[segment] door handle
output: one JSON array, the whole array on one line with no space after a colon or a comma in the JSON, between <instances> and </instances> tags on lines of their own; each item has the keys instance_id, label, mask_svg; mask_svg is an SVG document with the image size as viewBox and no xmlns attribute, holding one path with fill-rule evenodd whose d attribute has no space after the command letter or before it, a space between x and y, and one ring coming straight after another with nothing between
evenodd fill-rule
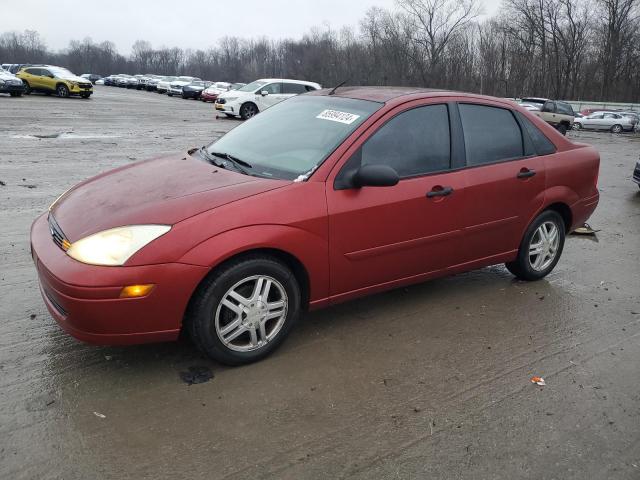
<instances>
[{"instance_id":1,"label":"door handle","mask_svg":"<svg viewBox=\"0 0 640 480\"><path fill-rule=\"evenodd\" d=\"M531 169L525 168L524 168L520 170L521 171L517 174L517 178L522 179L524 179L532 177L536 175L536 171Z\"/></svg>"},{"instance_id":2,"label":"door handle","mask_svg":"<svg viewBox=\"0 0 640 480\"><path fill-rule=\"evenodd\" d=\"M454 191L452 187L444 187L436 186L430 191L426 194L427 198L440 197L442 197L450 195Z\"/></svg>"}]
</instances>

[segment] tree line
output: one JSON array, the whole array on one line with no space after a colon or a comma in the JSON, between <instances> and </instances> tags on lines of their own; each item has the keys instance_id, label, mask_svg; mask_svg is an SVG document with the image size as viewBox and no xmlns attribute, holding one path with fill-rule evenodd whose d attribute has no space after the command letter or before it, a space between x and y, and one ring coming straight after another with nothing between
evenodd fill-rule
<instances>
[{"instance_id":1,"label":"tree line","mask_svg":"<svg viewBox=\"0 0 640 480\"><path fill-rule=\"evenodd\" d=\"M491 17L483 16L480 0L398 0L395 9L370 8L358 25L337 30L328 27L312 29L300 39L282 39L224 37L214 46L205 49L155 48L145 40L136 41L129 56L121 55L110 40L98 43L89 38L71 41L65 50L52 51L36 31L7 32L0 35L0 62L5 63L49 63L65 66L77 73L152 73L168 75L191 75L215 81L249 82L259 77L286 77L316 81L328 87L345 81L349 84L419 86L460 90L507 97L538 96L568 99L632 102L640 102L640 0L504 0L498 14Z\"/></svg>"}]
</instances>

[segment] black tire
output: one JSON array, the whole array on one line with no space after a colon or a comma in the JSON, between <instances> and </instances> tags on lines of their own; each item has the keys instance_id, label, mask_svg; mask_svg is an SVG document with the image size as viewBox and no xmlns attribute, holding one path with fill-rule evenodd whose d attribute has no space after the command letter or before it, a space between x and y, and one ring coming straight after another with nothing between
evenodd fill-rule
<instances>
[{"instance_id":1,"label":"black tire","mask_svg":"<svg viewBox=\"0 0 640 480\"><path fill-rule=\"evenodd\" d=\"M13 97L18 97L22 96L22 92L10 92L10 96Z\"/></svg>"},{"instance_id":2,"label":"black tire","mask_svg":"<svg viewBox=\"0 0 640 480\"><path fill-rule=\"evenodd\" d=\"M564 136L566 136L567 130L567 126L564 124L559 124L557 128L558 131Z\"/></svg>"},{"instance_id":3,"label":"black tire","mask_svg":"<svg viewBox=\"0 0 640 480\"><path fill-rule=\"evenodd\" d=\"M581 130L583 128L581 123L577 122L574 122L573 127L574 130Z\"/></svg>"},{"instance_id":4,"label":"black tire","mask_svg":"<svg viewBox=\"0 0 640 480\"><path fill-rule=\"evenodd\" d=\"M24 86L24 92L22 92L26 95L30 95L32 91L32 90L28 82L23 80Z\"/></svg>"},{"instance_id":5,"label":"black tire","mask_svg":"<svg viewBox=\"0 0 640 480\"><path fill-rule=\"evenodd\" d=\"M243 120L247 120L253 117L259 113L258 107L253 103L249 102L248 102L244 104L243 104L240 109L240 115Z\"/></svg>"},{"instance_id":6,"label":"black tire","mask_svg":"<svg viewBox=\"0 0 640 480\"><path fill-rule=\"evenodd\" d=\"M514 275L522 280L533 281L542 279L552 271L561 257L565 240L566 230L564 221L560 214L553 210L547 210L543 212L529 225L521 242L516 260L505 264L506 268ZM534 269L531 263L530 246L539 227L544 224L549 222L554 224L558 230L558 244L552 262L543 269Z\"/></svg>"},{"instance_id":7,"label":"black tire","mask_svg":"<svg viewBox=\"0 0 640 480\"><path fill-rule=\"evenodd\" d=\"M235 115L227 113L224 114L229 118L235 118Z\"/></svg>"},{"instance_id":8,"label":"black tire","mask_svg":"<svg viewBox=\"0 0 640 480\"><path fill-rule=\"evenodd\" d=\"M199 349L213 359L221 363L234 366L251 363L262 359L270 354L280 346L295 324L301 312L301 294L299 284L290 269L273 257L261 255L253 255L231 261L212 272L201 284L193 295L185 317L185 328L193 342ZM267 276L277 281L286 293L286 314L283 322L273 337L266 343L250 351L237 351L227 346L220 338L216 329L216 318L218 314L222 315L221 304L229 290L238 283L257 275ZM251 336L247 330L236 338L241 339L243 335ZM229 320L229 324L234 321L240 321L237 316L235 320ZM242 318L248 318L244 312Z\"/></svg>"},{"instance_id":9,"label":"black tire","mask_svg":"<svg viewBox=\"0 0 640 480\"><path fill-rule=\"evenodd\" d=\"M183 99L188 99L188 96L186 94L182 93L181 95Z\"/></svg>"},{"instance_id":10,"label":"black tire","mask_svg":"<svg viewBox=\"0 0 640 480\"><path fill-rule=\"evenodd\" d=\"M58 84L56 87L56 92L57 96L61 98L65 98L69 97L69 90L67 86L63 84Z\"/></svg>"},{"instance_id":11,"label":"black tire","mask_svg":"<svg viewBox=\"0 0 640 480\"><path fill-rule=\"evenodd\" d=\"M86 93L82 93L80 94L81 98L85 99L89 99L91 95L91 94Z\"/></svg>"},{"instance_id":12,"label":"black tire","mask_svg":"<svg viewBox=\"0 0 640 480\"><path fill-rule=\"evenodd\" d=\"M621 125L617 124L611 127L611 132L614 133L618 134L623 132L623 128Z\"/></svg>"}]
</instances>

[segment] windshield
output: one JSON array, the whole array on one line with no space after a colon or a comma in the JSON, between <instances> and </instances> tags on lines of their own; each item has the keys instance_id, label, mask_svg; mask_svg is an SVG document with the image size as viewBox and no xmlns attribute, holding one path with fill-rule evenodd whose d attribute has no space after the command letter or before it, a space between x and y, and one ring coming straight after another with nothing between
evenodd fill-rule
<instances>
[{"instance_id":1,"label":"windshield","mask_svg":"<svg viewBox=\"0 0 640 480\"><path fill-rule=\"evenodd\" d=\"M200 81L193 81L195 82L191 82L190 86L199 86L203 87L205 86L204 82Z\"/></svg>"},{"instance_id":2,"label":"windshield","mask_svg":"<svg viewBox=\"0 0 640 480\"><path fill-rule=\"evenodd\" d=\"M251 83L246 85L241 88L237 89L238 91L245 92L253 92L257 90L268 83L269 82L263 81L255 81Z\"/></svg>"},{"instance_id":3,"label":"windshield","mask_svg":"<svg viewBox=\"0 0 640 480\"><path fill-rule=\"evenodd\" d=\"M350 134L372 114L383 106L380 103L369 101L327 96L307 96L303 95L291 98L274 106L234 129L206 148L210 154L226 154L247 163L252 166L248 173L260 176L292 180L309 173L325 160L344 140Z\"/></svg>"}]
</instances>

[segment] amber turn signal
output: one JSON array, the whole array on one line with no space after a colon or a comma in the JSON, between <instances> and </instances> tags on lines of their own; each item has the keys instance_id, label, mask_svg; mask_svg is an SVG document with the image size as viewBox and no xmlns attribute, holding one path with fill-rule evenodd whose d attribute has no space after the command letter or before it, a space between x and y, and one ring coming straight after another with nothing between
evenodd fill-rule
<instances>
[{"instance_id":1,"label":"amber turn signal","mask_svg":"<svg viewBox=\"0 0 640 480\"><path fill-rule=\"evenodd\" d=\"M120 298L132 298L143 297L147 295L154 289L155 285L153 284L146 284L142 285L133 285L127 286L123 288L120 294Z\"/></svg>"}]
</instances>

